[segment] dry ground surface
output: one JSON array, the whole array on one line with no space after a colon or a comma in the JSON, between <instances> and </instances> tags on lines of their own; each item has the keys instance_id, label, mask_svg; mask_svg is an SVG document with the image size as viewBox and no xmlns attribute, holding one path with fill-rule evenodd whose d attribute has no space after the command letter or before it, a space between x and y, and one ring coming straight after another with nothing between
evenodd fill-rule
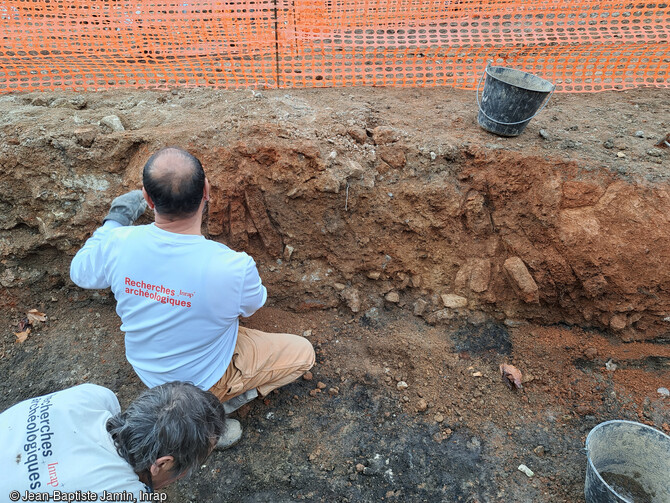
<instances>
[{"instance_id":1,"label":"dry ground surface","mask_svg":"<svg viewBox=\"0 0 670 503\"><path fill-rule=\"evenodd\" d=\"M657 89L583 95L557 95L519 138L498 138L476 125L473 93L446 89L329 89L325 90L245 91L182 90L151 92L13 94L0 97L0 285L0 411L20 400L88 381L110 387L126 405L144 388L125 359L123 340L110 292L79 290L68 278L68 261L99 222L113 196L138 187L140 167L151 152L163 145L178 144L201 156L215 190L204 230L209 237L252 253L269 290L269 303L244 324L268 331L294 332L309 338L317 350L317 363L309 376L235 412L245 428L242 442L227 452L213 454L195 475L166 489L170 501L197 502L379 501L582 502L585 467L584 438L597 423L616 418L640 421L670 433L670 399L657 390L670 387L670 301L669 150L655 145L670 131L668 91ZM17 342L18 325L32 308L47 314L47 322L35 322L25 342ZM503 362L523 371L523 390L508 389L498 371ZM517 469L522 462L535 472L531 478Z\"/></svg>"}]
</instances>

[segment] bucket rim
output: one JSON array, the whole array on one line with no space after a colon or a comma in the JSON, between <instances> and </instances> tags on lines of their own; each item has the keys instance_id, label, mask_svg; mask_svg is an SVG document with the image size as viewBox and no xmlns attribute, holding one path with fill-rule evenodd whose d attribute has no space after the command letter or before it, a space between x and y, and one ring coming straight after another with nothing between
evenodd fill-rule
<instances>
[{"instance_id":1,"label":"bucket rim","mask_svg":"<svg viewBox=\"0 0 670 503\"><path fill-rule=\"evenodd\" d=\"M608 490L623 501L627 501L622 497L621 497L617 491L603 479L599 471L594 465L589 452L589 442L593 433L605 426L612 424L628 424L637 426L641 426L660 434L663 437L670 441L670 437L661 431L645 424L634 421L626 420L610 420L597 424L589 433L585 441L585 449L587 458L587 462L592 471L597 477L600 482L606 486Z\"/></svg>"},{"instance_id":2,"label":"bucket rim","mask_svg":"<svg viewBox=\"0 0 670 503\"><path fill-rule=\"evenodd\" d=\"M486 75L490 77L503 82L508 85L534 92L547 93L553 93L557 85L544 78L537 75L514 68L502 66L494 65L489 61L485 69ZM495 69L508 70L521 73L532 77L541 81L541 84L545 84L549 86L548 89L531 89L520 87L513 83L505 81L498 76L494 75L489 72L489 69Z\"/></svg>"},{"instance_id":3,"label":"bucket rim","mask_svg":"<svg viewBox=\"0 0 670 503\"><path fill-rule=\"evenodd\" d=\"M639 422L627 420L609 420L598 424L592 428L586 438L585 442L585 446L588 455L588 450L589 442L593 434L598 430L608 425L613 424L628 424L642 427L653 431L659 434L664 437L670 442L670 436L659 430L651 426Z\"/></svg>"}]
</instances>

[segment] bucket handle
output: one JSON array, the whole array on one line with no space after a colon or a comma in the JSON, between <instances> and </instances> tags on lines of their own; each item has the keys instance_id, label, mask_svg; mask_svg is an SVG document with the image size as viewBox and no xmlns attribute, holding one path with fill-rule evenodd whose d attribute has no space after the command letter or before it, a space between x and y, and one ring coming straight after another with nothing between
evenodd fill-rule
<instances>
[{"instance_id":1,"label":"bucket handle","mask_svg":"<svg viewBox=\"0 0 670 503\"><path fill-rule=\"evenodd\" d=\"M488 116L482 109L479 97L479 90L485 74L487 74L487 71L490 65L490 61L487 65L480 78L477 86L476 93L477 102L479 110L486 118L498 124L507 126L516 125L529 121L541 112L545 107L548 103L551 96L555 90L556 86L552 84L553 87L549 95L540 109L535 112L530 118L515 122L508 123L499 121Z\"/></svg>"}]
</instances>

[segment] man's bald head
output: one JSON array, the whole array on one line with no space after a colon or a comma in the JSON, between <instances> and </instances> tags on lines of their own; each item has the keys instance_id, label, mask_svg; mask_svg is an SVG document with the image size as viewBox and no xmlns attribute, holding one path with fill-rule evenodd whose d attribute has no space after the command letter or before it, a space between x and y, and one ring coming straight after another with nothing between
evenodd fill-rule
<instances>
[{"instance_id":1,"label":"man's bald head","mask_svg":"<svg viewBox=\"0 0 670 503\"><path fill-rule=\"evenodd\" d=\"M174 147L166 147L153 154L146 163L143 170L143 181L144 189L155 205L155 211L168 218L175 219L190 217L198 210L203 197L203 191L205 183L205 174L199 159L184 150Z\"/></svg>"}]
</instances>

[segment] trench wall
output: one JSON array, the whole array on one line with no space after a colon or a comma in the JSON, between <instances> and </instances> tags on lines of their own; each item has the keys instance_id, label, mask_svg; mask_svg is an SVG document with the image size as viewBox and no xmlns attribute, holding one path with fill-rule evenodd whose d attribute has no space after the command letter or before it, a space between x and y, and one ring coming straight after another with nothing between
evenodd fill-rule
<instances>
[{"instance_id":1,"label":"trench wall","mask_svg":"<svg viewBox=\"0 0 670 503\"><path fill-rule=\"evenodd\" d=\"M394 126L382 119L346 120L320 101L331 95L315 95L311 101L287 96L239 98L234 110L220 111L225 96L187 103L166 122L167 113L181 98L170 94L100 99L90 94L87 108L81 108L81 95L47 97L39 94L13 97L11 112L5 112L0 155L0 281L5 305L24 293L64 288L76 295L86 294L69 283L69 259L99 224L113 196L140 186L140 169L150 154L162 145L179 144L197 155L206 167L214 193L205 221L207 235L255 257L274 304L285 308L303 310L339 307L370 316L396 306L433 324L462 319L477 323L490 317L509 322L571 323L611 331L626 340L664 338L670 309L670 193L667 181L635 178L599 166L565 158L561 151L527 153L522 146L536 142L527 135L506 148L483 141L465 141L456 128L427 144L424 133ZM114 131L96 121L111 110L122 111L127 130ZM284 122L272 121L283 105L290 104L293 117ZM461 124L465 138L484 134L474 125ZM258 116L243 118L245 108ZM152 221L148 212L140 222Z\"/></svg>"}]
</instances>

